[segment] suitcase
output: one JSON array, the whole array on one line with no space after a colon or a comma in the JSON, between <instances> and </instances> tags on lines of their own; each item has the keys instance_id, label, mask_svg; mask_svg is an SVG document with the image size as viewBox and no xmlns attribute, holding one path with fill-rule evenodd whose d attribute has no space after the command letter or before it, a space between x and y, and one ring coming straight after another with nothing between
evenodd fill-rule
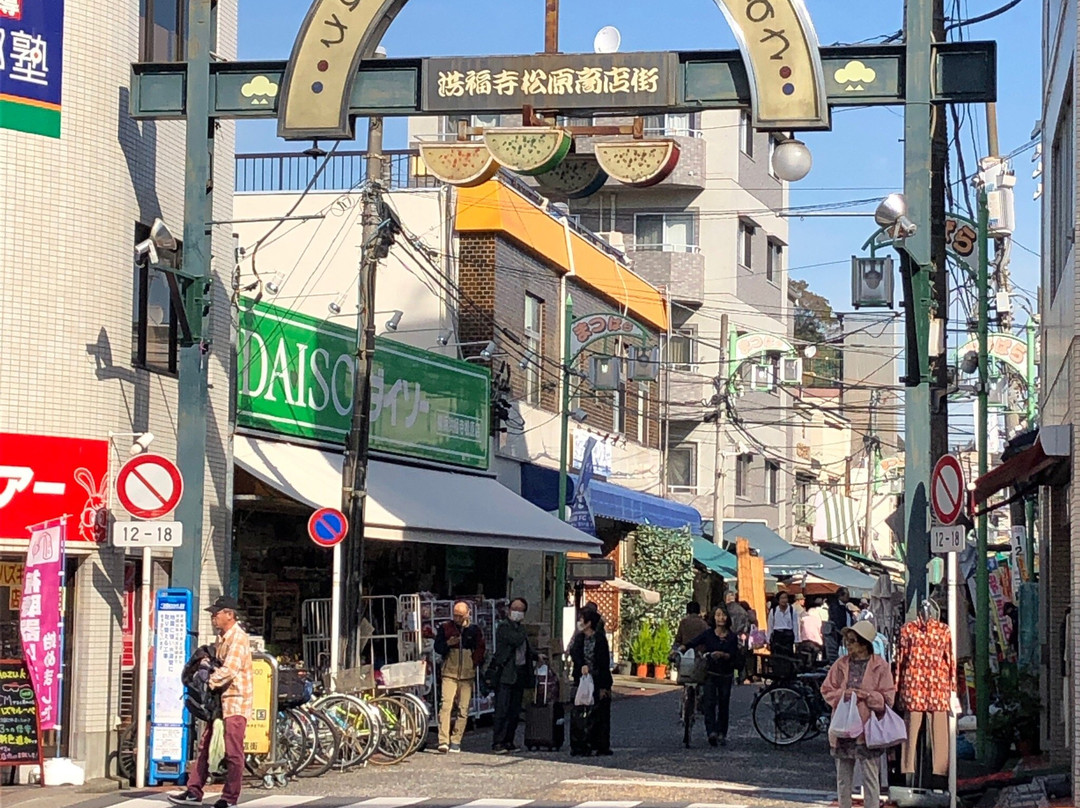
<instances>
[{"instance_id":1,"label":"suitcase","mask_svg":"<svg viewBox=\"0 0 1080 808\"><path fill-rule=\"evenodd\" d=\"M587 756L591 753L590 730L591 707L576 706L571 707L570 722L570 754L576 756Z\"/></svg>"},{"instance_id":2,"label":"suitcase","mask_svg":"<svg viewBox=\"0 0 1080 808\"><path fill-rule=\"evenodd\" d=\"M551 751L561 750L565 737L565 725L564 708L561 703L555 702L550 704L536 705L531 705L526 708L524 735L524 744L527 749L535 751L542 748Z\"/></svg>"}]
</instances>

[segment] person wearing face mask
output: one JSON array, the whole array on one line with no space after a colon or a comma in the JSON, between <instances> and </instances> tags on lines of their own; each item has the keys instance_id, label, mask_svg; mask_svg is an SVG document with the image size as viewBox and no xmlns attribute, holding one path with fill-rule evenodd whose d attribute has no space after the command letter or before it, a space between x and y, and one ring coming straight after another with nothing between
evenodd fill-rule
<instances>
[{"instance_id":1,"label":"person wearing face mask","mask_svg":"<svg viewBox=\"0 0 1080 808\"><path fill-rule=\"evenodd\" d=\"M594 609L585 609L577 623L578 631L569 651L572 663L575 686L579 686L583 675L592 675L595 691L594 704L590 711L587 727L587 747L575 749L572 736L571 754L582 754L611 755L610 732L611 690L613 679L610 669L610 648L599 612Z\"/></svg>"},{"instance_id":2,"label":"person wearing face mask","mask_svg":"<svg viewBox=\"0 0 1080 808\"><path fill-rule=\"evenodd\" d=\"M476 671L483 662L486 650L486 645L482 631L470 622L470 605L464 601L457 601L453 608L453 620L445 622L440 626L435 638L435 651L442 659L442 671L440 688L439 739L438 752L443 753L458 753L468 717ZM457 721L452 724L452 713L456 704L458 715Z\"/></svg>"},{"instance_id":3,"label":"person wearing face mask","mask_svg":"<svg viewBox=\"0 0 1080 808\"><path fill-rule=\"evenodd\" d=\"M515 743L516 732L521 715L524 691L534 684L533 666L536 652L531 648L523 622L528 608L525 598L515 598L509 604L509 619L499 625L496 635L496 649L488 675L495 688L495 704L492 751L498 754L517 751L519 747Z\"/></svg>"}]
</instances>

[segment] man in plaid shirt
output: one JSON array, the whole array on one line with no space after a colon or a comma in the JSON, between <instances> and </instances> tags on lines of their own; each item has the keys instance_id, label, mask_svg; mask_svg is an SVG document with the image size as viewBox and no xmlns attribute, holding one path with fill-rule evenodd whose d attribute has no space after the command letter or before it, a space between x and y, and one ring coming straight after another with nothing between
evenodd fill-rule
<instances>
[{"instance_id":1,"label":"man in plaid shirt","mask_svg":"<svg viewBox=\"0 0 1080 808\"><path fill-rule=\"evenodd\" d=\"M235 808L239 798L244 770L244 754L243 747L246 725L252 711L253 698L252 663L249 637L238 621L239 604L233 597L221 596L208 608L215 631L221 638L216 648L216 655L221 664L209 677L208 684L211 689L221 693L222 715L224 727L226 775L221 798L214 803L214 808ZM169 801L178 805L202 804L203 798L203 787L209 777L209 752L213 728L208 724L201 739L195 770L190 774L186 791L168 796Z\"/></svg>"}]
</instances>

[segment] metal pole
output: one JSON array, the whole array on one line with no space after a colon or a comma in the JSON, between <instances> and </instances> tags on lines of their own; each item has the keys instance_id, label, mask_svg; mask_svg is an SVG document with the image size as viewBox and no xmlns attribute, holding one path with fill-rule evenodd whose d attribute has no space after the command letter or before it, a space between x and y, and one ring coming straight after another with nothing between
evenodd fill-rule
<instances>
[{"instance_id":1,"label":"metal pole","mask_svg":"<svg viewBox=\"0 0 1080 808\"><path fill-rule=\"evenodd\" d=\"M382 206L383 118L374 116L369 118L365 185L363 197L361 260L358 275L358 319L356 364L354 371L353 408L343 465L342 505L350 524L343 555L344 619L339 621L344 647L344 667L356 668L361 660L359 629L361 621L366 499L371 405L371 370L375 349L375 281L381 246Z\"/></svg>"},{"instance_id":2,"label":"metal pole","mask_svg":"<svg viewBox=\"0 0 1080 808\"><path fill-rule=\"evenodd\" d=\"M150 646L152 567L152 551L150 546L142 547L142 558L139 636L136 723L136 767L135 788L145 788L148 764L147 751L147 718L149 707L149 658Z\"/></svg>"},{"instance_id":3,"label":"metal pole","mask_svg":"<svg viewBox=\"0 0 1080 808\"><path fill-rule=\"evenodd\" d=\"M725 313L721 315L720 330L720 350L719 373L716 386L715 407L715 420L716 434L713 505L713 544L720 545L723 540L726 486L724 464L722 423L726 397L729 387L727 372L728 355L725 348L729 332L729 316Z\"/></svg>"},{"instance_id":4,"label":"metal pole","mask_svg":"<svg viewBox=\"0 0 1080 808\"><path fill-rule=\"evenodd\" d=\"M989 695L990 612L989 575L987 564L988 518L984 507L977 518L975 671L977 731L977 748L980 760L985 760L988 751ZM985 191L981 187L978 191L978 234L980 247L977 282L978 306L978 408L976 432L979 477L986 475L988 468L988 299L989 294L988 275L988 215Z\"/></svg>"},{"instance_id":5,"label":"metal pole","mask_svg":"<svg viewBox=\"0 0 1080 808\"><path fill-rule=\"evenodd\" d=\"M960 623L960 618L958 612L959 564L958 553L952 552L947 554L948 568L948 615L951 638L952 659L956 660L957 650L957 636ZM950 808L956 808L957 802L957 771L958 767L957 754L957 716L950 710L948 720L949 746L949 768L948 777L950 800ZM955 680L952 686L956 686Z\"/></svg>"},{"instance_id":6,"label":"metal pole","mask_svg":"<svg viewBox=\"0 0 1080 808\"><path fill-rule=\"evenodd\" d=\"M570 370L573 359L571 355L573 310L572 296L567 292L564 306L561 411L560 457L558 499L558 517L560 521L566 521L567 511L567 500L569 453L570 388L571 378ZM555 636L562 640L563 611L566 598L566 555L559 552L556 556L556 575L553 610L554 629Z\"/></svg>"},{"instance_id":7,"label":"metal pole","mask_svg":"<svg viewBox=\"0 0 1080 808\"><path fill-rule=\"evenodd\" d=\"M187 0L186 140L183 245L182 265L185 272L203 278L210 278L211 240L207 223L212 217L212 157L214 125L209 116L209 68L213 33L211 0ZM193 632L197 637L199 625L203 539L204 494L207 430L207 368L201 339L182 340L178 353L177 464L184 481L184 493L175 511L175 518L182 523L185 541L173 551L171 582L172 587L190 590L192 596ZM189 319L202 317L202 299L187 312ZM202 287L202 280L194 280L196 288Z\"/></svg>"},{"instance_id":8,"label":"metal pole","mask_svg":"<svg viewBox=\"0 0 1080 808\"><path fill-rule=\"evenodd\" d=\"M330 624L329 675L331 690L335 689L340 664L341 646L340 638L341 624L341 607L342 559L341 546L340 542L334 545L332 552L332 579Z\"/></svg>"},{"instance_id":9,"label":"metal pole","mask_svg":"<svg viewBox=\"0 0 1080 808\"><path fill-rule=\"evenodd\" d=\"M1026 369L1025 378L1027 387L1026 426L1028 430L1035 428L1038 414L1038 391L1036 373L1036 325L1031 315L1025 325L1026 351ZM1026 547L1027 576L1029 581L1034 581L1035 557L1035 499L1029 496L1025 503Z\"/></svg>"},{"instance_id":10,"label":"metal pole","mask_svg":"<svg viewBox=\"0 0 1080 808\"><path fill-rule=\"evenodd\" d=\"M906 535L907 612L914 615L919 599L926 595L929 554L928 486L932 467L930 419L931 405L928 345L931 305L931 188L931 52L934 0L907 0L905 18L905 133L904 137L905 195L909 218L918 225L917 231L905 240L900 253L904 279L906 316L905 464L904 523Z\"/></svg>"}]
</instances>

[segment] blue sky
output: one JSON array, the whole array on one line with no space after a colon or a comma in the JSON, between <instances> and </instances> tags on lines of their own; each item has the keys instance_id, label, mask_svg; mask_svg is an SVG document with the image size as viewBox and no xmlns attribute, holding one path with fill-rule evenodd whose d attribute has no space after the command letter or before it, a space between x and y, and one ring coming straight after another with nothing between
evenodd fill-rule
<instances>
[{"instance_id":1,"label":"blue sky","mask_svg":"<svg viewBox=\"0 0 1080 808\"><path fill-rule=\"evenodd\" d=\"M543 49L544 0L410 0L389 29L382 43L392 57L532 53ZM814 155L814 167L807 179L792 185L791 205L796 206L878 197L903 187L902 109L896 108L846 110L835 115L833 131L804 135ZM594 33L605 25L616 25L622 33L622 51L735 49L734 37L713 0L664 0L663 4L620 0L562 0L560 49L566 52L591 51ZM1039 116L1041 76L1041 3L1027 0L1000 18L964 29L965 39L998 39L999 71L998 121L1001 149L1005 154L1027 143ZM808 279L813 289L829 298L837 310L850 310L849 260L874 228L870 219L836 218L791 219L789 262L793 276ZM894 33L901 27L903 0L806 0L822 45L859 42ZM302 0L240 0L240 59L286 59L308 5ZM1039 251L1039 203L1031 201L1035 185L1029 151L1015 160L1017 224L1012 269L1017 285L1034 295L1038 281L1038 259L1027 250ZM272 151L304 148L276 139L273 121L240 122L237 151ZM972 107L962 135L968 171L987 147L983 108ZM969 19L1001 5L1000 0L946 0L947 14ZM386 148L405 147L404 120L388 122Z\"/></svg>"}]
</instances>

